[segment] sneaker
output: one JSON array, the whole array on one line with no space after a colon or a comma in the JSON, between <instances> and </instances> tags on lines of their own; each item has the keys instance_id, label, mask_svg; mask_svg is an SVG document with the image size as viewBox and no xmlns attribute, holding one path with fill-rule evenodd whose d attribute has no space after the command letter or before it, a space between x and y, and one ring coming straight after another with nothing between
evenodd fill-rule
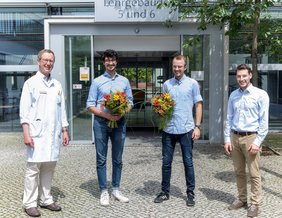
<instances>
[{"instance_id":1,"label":"sneaker","mask_svg":"<svg viewBox=\"0 0 282 218\"><path fill-rule=\"evenodd\" d=\"M187 196L186 205L189 207L191 207L195 205L194 195L192 194L188 194Z\"/></svg>"},{"instance_id":2,"label":"sneaker","mask_svg":"<svg viewBox=\"0 0 282 218\"><path fill-rule=\"evenodd\" d=\"M169 194L162 191L154 200L154 203L161 203L166 200L169 200Z\"/></svg>"},{"instance_id":3,"label":"sneaker","mask_svg":"<svg viewBox=\"0 0 282 218\"><path fill-rule=\"evenodd\" d=\"M122 194L119 190L114 190L112 193L112 198L119 201L123 203L128 203L129 201L129 199Z\"/></svg>"},{"instance_id":4,"label":"sneaker","mask_svg":"<svg viewBox=\"0 0 282 218\"><path fill-rule=\"evenodd\" d=\"M246 208L247 208L247 202L242 202L241 200L237 199L227 208L230 210L236 210L243 207Z\"/></svg>"},{"instance_id":5,"label":"sneaker","mask_svg":"<svg viewBox=\"0 0 282 218\"><path fill-rule=\"evenodd\" d=\"M108 206L109 204L109 195L108 191L102 191L100 198L100 204L103 206Z\"/></svg>"},{"instance_id":6,"label":"sneaker","mask_svg":"<svg viewBox=\"0 0 282 218\"><path fill-rule=\"evenodd\" d=\"M247 214L248 217L257 217L258 215L258 206L251 204L248 209Z\"/></svg>"}]
</instances>

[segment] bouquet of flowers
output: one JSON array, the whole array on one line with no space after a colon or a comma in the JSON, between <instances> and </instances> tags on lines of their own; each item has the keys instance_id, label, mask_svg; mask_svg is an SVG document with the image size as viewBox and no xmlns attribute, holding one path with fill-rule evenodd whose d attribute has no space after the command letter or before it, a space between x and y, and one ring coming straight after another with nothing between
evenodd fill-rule
<instances>
[{"instance_id":1,"label":"bouquet of flowers","mask_svg":"<svg viewBox=\"0 0 282 218\"><path fill-rule=\"evenodd\" d=\"M153 111L159 116L160 120L159 125L159 129L164 129L169 121L171 120L173 114L174 106L175 106L174 102L171 98L170 94L165 92L160 95L158 95L152 98L152 101Z\"/></svg>"},{"instance_id":2,"label":"bouquet of flowers","mask_svg":"<svg viewBox=\"0 0 282 218\"><path fill-rule=\"evenodd\" d=\"M126 93L118 90L115 92L110 92L110 94L106 94L104 95L104 99L101 106L107 109L114 115L119 115L123 116L125 113L129 112L131 107L130 106L128 99L126 97ZM111 128L117 128L118 126L116 121L108 121L108 126Z\"/></svg>"}]
</instances>

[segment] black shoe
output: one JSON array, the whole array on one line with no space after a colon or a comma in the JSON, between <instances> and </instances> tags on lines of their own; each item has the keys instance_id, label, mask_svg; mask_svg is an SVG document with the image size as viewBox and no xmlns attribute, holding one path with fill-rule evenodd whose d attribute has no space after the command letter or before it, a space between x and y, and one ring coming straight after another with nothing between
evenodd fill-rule
<instances>
[{"instance_id":1,"label":"black shoe","mask_svg":"<svg viewBox=\"0 0 282 218\"><path fill-rule=\"evenodd\" d=\"M164 192L162 192L154 199L154 203L161 203L166 200L169 200L169 194Z\"/></svg>"},{"instance_id":2,"label":"black shoe","mask_svg":"<svg viewBox=\"0 0 282 218\"><path fill-rule=\"evenodd\" d=\"M41 215L37 208L38 207L33 207L31 208L25 209L26 214L30 216L31 217L39 217Z\"/></svg>"},{"instance_id":3,"label":"black shoe","mask_svg":"<svg viewBox=\"0 0 282 218\"><path fill-rule=\"evenodd\" d=\"M193 207L195 204L194 195L189 193L187 196L186 205L189 207Z\"/></svg>"},{"instance_id":4,"label":"black shoe","mask_svg":"<svg viewBox=\"0 0 282 218\"><path fill-rule=\"evenodd\" d=\"M40 205L41 208L47 209L53 211L61 211L62 208L58 205L54 203L53 203L49 205Z\"/></svg>"}]
</instances>

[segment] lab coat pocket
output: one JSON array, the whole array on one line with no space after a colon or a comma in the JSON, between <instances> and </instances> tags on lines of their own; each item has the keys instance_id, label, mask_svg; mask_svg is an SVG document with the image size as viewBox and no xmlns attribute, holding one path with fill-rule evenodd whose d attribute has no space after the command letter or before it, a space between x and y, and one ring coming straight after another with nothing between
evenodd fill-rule
<instances>
[{"instance_id":1,"label":"lab coat pocket","mask_svg":"<svg viewBox=\"0 0 282 218\"><path fill-rule=\"evenodd\" d=\"M33 137L40 137L42 132L43 127L43 123L42 123L41 119L36 119L36 120L30 123L30 135Z\"/></svg>"}]
</instances>

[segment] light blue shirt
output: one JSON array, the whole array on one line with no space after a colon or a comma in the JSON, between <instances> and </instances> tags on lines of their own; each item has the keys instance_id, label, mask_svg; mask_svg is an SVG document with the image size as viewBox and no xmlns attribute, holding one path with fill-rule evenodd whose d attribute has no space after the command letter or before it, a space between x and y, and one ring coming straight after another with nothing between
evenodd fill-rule
<instances>
[{"instance_id":1,"label":"light blue shirt","mask_svg":"<svg viewBox=\"0 0 282 218\"><path fill-rule=\"evenodd\" d=\"M266 136L268 132L269 108L269 97L267 93L263 90L253 86L254 85L250 85L247 89L243 90L239 88L232 92L229 98L227 112L227 117L225 129L224 134L224 139L225 143L231 143L230 136L232 130L240 132L258 132L253 144L260 146Z\"/></svg>"},{"instance_id":2,"label":"light blue shirt","mask_svg":"<svg viewBox=\"0 0 282 218\"><path fill-rule=\"evenodd\" d=\"M106 111L107 113L107 108L101 108L101 103L103 102L105 94L109 94L111 92L115 92L118 90L126 93L128 99L130 104L133 105L133 99L131 87L129 82L127 78L123 76L116 73L115 73L114 77L111 77L109 73L105 72L104 74L98 77L93 80L90 88L88 98L86 103L86 107L88 108L92 106L99 108L102 111Z\"/></svg>"},{"instance_id":3,"label":"light blue shirt","mask_svg":"<svg viewBox=\"0 0 282 218\"><path fill-rule=\"evenodd\" d=\"M164 83L163 88L163 92L169 93L174 101L175 105L172 119L168 122L166 127L164 131L171 134L182 134L186 133L195 128L193 116L193 108L194 104L203 100L201 95L199 86L197 81L188 77L185 75L179 80L175 79L175 77L168 80Z\"/></svg>"}]
</instances>

